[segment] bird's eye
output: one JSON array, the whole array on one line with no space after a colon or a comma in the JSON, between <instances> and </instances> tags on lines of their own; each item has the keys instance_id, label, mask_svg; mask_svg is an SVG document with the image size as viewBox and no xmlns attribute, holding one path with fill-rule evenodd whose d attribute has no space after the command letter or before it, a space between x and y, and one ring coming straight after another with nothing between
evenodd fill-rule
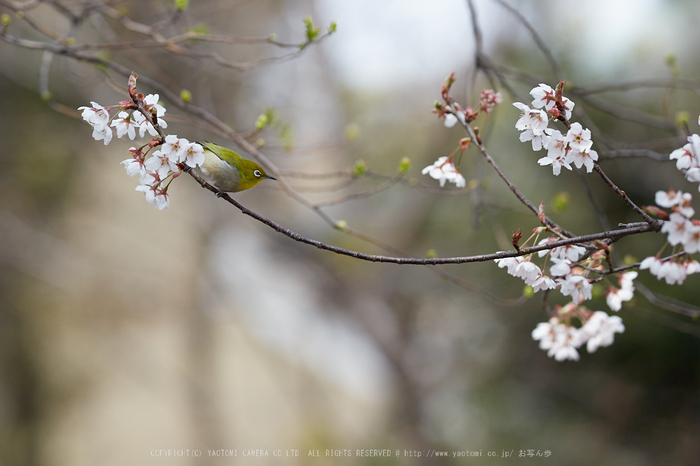
<instances>
[{"instance_id":1,"label":"bird's eye","mask_svg":"<svg viewBox=\"0 0 700 466\"><path fill-rule=\"evenodd\" d=\"M252 173L254 173L254 176L258 178L261 177L261 172L258 170L256 170Z\"/></svg>"}]
</instances>

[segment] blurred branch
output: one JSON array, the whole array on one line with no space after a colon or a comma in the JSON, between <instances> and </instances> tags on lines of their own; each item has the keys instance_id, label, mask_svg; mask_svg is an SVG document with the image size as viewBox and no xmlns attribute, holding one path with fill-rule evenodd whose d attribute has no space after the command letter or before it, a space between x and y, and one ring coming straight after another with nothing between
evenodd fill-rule
<instances>
[{"instance_id":1,"label":"blurred branch","mask_svg":"<svg viewBox=\"0 0 700 466\"><path fill-rule=\"evenodd\" d=\"M662 309L670 311L696 319L700 318L700 309L690 304L679 301L669 297L659 296L654 293L645 286L637 282L636 287L646 298L650 303ZM700 328L696 330L700 333Z\"/></svg>"},{"instance_id":2,"label":"blurred branch","mask_svg":"<svg viewBox=\"0 0 700 466\"><path fill-rule=\"evenodd\" d=\"M303 54L310 45L320 43L332 34L332 29L313 38L309 37L302 43L287 43L276 40L273 36L262 38L245 37L239 38L221 35L207 34L195 31L189 31L167 38L159 32L167 25L175 22L182 12L177 9L168 20L150 25L134 21L118 10L96 0L84 4L81 13L76 15L58 2L48 2L55 8L71 19L71 30L69 34L62 35L33 20L25 11L46 2L40 1L19 4L1 0L0 4L18 13L18 17L34 29L56 42L65 46L61 54L74 57L76 52L91 50L128 50L136 48L158 48L177 55L198 58L208 58L223 67L243 71L258 67L268 63L293 59ZM76 31L91 11L96 11L120 23L126 30L149 37L151 40L96 43L73 44ZM225 59L218 53L210 51L197 51L182 46L183 43L195 43L205 42L248 45L257 44L266 44L281 48L292 48L296 50L280 56L265 58L249 62L237 62ZM31 48L41 49L41 45L35 44ZM58 53L56 49L47 49L54 53Z\"/></svg>"},{"instance_id":3,"label":"blurred branch","mask_svg":"<svg viewBox=\"0 0 700 466\"><path fill-rule=\"evenodd\" d=\"M342 203L353 200L364 199L387 189L388 189L403 179L403 173L399 173L383 183L365 191L359 193L351 194L333 199L315 203L314 207L323 207Z\"/></svg>"},{"instance_id":4,"label":"blurred branch","mask_svg":"<svg viewBox=\"0 0 700 466\"><path fill-rule=\"evenodd\" d=\"M617 149L601 151L598 152L601 160L619 158L629 158L644 157L659 161L660 162L665 162L669 161L668 155L660 153L650 149L638 148L640 149Z\"/></svg>"},{"instance_id":5,"label":"blurred branch","mask_svg":"<svg viewBox=\"0 0 700 466\"><path fill-rule=\"evenodd\" d=\"M580 86L578 85L572 86L572 90L577 94L581 96L610 92L628 91L649 88L658 88L662 89L675 88L690 90L696 90L700 89L700 79L691 79L675 77L669 78L642 78L624 81L619 81L592 86Z\"/></svg>"},{"instance_id":6,"label":"blurred branch","mask_svg":"<svg viewBox=\"0 0 700 466\"><path fill-rule=\"evenodd\" d=\"M565 74L552 52L545 42L541 37L534 26L517 10L502 0L494 0L507 10L527 29L538 49L542 52L550 66L551 67L557 82L565 79Z\"/></svg>"},{"instance_id":7,"label":"blurred branch","mask_svg":"<svg viewBox=\"0 0 700 466\"><path fill-rule=\"evenodd\" d=\"M607 99L589 94L581 95L572 90L570 94L578 97L592 107L614 117L619 120L628 121L636 123L644 126L658 128L673 133L677 132L677 127L674 121L670 119L649 114L636 109L624 107Z\"/></svg>"}]
</instances>

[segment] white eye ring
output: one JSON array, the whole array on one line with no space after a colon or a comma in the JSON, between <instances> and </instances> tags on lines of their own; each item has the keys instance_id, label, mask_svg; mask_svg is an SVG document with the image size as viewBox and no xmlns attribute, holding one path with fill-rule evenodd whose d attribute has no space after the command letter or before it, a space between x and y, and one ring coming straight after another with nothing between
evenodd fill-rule
<instances>
[{"instance_id":1,"label":"white eye ring","mask_svg":"<svg viewBox=\"0 0 700 466\"><path fill-rule=\"evenodd\" d=\"M254 176L258 178L261 177L261 172L258 170L256 170L252 173L254 173Z\"/></svg>"}]
</instances>

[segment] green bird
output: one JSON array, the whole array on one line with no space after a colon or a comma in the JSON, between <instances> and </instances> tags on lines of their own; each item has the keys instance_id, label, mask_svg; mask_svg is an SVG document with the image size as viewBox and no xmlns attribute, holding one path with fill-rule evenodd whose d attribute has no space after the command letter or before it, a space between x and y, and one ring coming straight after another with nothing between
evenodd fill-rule
<instances>
[{"instance_id":1,"label":"green bird","mask_svg":"<svg viewBox=\"0 0 700 466\"><path fill-rule=\"evenodd\" d=\"M244 158L234 151L224 147L208 142L200 142L204 149L205 162L200 166L200 171L206 180L218 189L220 193L229 192L238 192L252 188L264 179L276 180L277 179L267 174L263 168L255 162Z\"/></svg>"}]
</instances>

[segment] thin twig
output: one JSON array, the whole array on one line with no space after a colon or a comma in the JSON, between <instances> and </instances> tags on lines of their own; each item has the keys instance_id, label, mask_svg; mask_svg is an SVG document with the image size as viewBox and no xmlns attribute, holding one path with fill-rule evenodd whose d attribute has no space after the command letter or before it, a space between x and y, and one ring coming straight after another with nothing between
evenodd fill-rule
<instances>
[{"instance_id":1,"label":"thin twig","mask_svg":"<svg viewBox=\"0 0 700 466\"><path fill-rule=\"evenodd\" d=\"M353 200L363 199L369 197L387 189L388 189L403 179L403 174L399 173L390 179L381 184L362 192L342 196L334 199L318 202L313 205L316 207L322 207L340 204Z\"/></svg>"},{"instance_id":2,"label":"thin twig","mask_svg":"<svg viewBox=\"0 0 700 466\"><path fill-rule=\"evenodd\" d=\"M608 186L620 197L637 213L648 223L651 224L662 223L658 221L653 219L640 208L631 200L627 194L614 184L610 178L606 175L597 163L594 165L594 169L603 179Z\"/></svg>"},{"instance_id":3,"label":"thin twig","mask_svg":"<svg viewBox=\"0 0 700 466\"><path fill-rule=\"evenodd\" d=\"M504 0L494 0L506 9L527 29L538 48L544 55L556 77L557 82L565 79L565 74L550 49L534 27L519 11L503 1Z\"/></svg>"}]
</instances>

